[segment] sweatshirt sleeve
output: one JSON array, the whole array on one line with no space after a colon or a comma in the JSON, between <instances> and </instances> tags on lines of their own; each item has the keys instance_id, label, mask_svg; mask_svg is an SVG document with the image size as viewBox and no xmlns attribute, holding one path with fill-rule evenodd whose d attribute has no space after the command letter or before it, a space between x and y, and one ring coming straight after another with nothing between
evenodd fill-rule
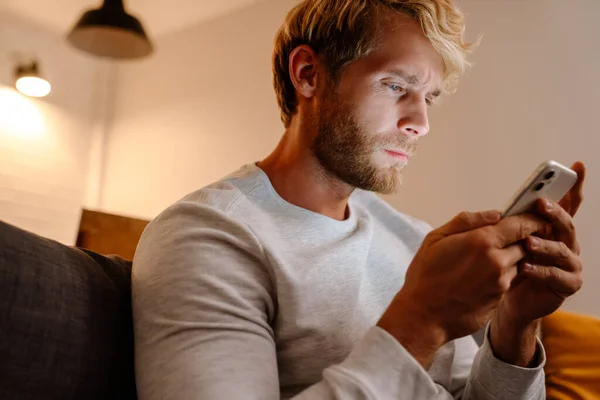
<instances>
[{"instance_id":1,"label":"sweatshirt sleeve","mask_svg":"<svg viewBox=\"0 0 600 400\"><path fill-rule=\"evenodd\" d=\"M275 338L271 324L276 314L275 290L268 264L259 242L250 230L221 212L201 205L183 202L166 211L148 226L141 239L134 259L132 289L135 342L135 369L139 400L232 399L280 399ZM450 393L435 383L423 368L392 336L374 326L358 341L345 361L324 370L322 380L297 395L296 399L407 399L415 400L452 399Z\"/></svg>"},{"instance_id":2,"label":"sweatshirt sleeve","mask_svg":"<svg viewBox=\"0 0 600 400\"><path fill-rule=\"evenodd\" d=\"M543 368L545 364L546 354L542 344L538 337L536 350L537 364L534 368L525 368L505 363L497 358L493 353L489 340L489 323L485 332L484 343L475 356L461 400L545 400L545 377ZM459 352L468 352L463 341L462 349L457 346L455 360L460 358Z\"/></svg>"},{"instance_id":3,"label":"sweatshirt sleeve","mask_svg":"<svg viewBox=\"0 0 600 400\"><path fill-rule=\"evenodd\" d=\"M467 400L542 400L546 398L546 392L544 378L544 365L546 361L546 356L543 345L538 338L536 351L537 365L532 368L524 368L505 363L494 356L489 339L489 323L485 332L485 338L482 346L478 349L473 338L469 336L455 341L456 347L452 372L453 377L451 390L456 399Z\"/></svg>"}]
</instances>

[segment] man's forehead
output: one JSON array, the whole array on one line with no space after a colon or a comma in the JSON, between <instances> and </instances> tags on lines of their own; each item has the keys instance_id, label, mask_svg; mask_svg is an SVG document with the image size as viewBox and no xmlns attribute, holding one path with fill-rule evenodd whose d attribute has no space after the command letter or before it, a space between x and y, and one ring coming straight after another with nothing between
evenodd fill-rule
<instances>
[{"instance_id":1,"label":"man's forehead","mask_svg":"<svg viewBox=\"0 0 600 400\"><path fill-rule=\"evenodd\" d=\"M427 68L442 74L444 64L442 56L437 52L429 40L424 34L418 22L413 20L408 17L402 17L404 22L399 23L394 29L381 29L379 35L379 43L372 53L367 56L364 60L372 69L387 70L392 70L400 68L404 74L417 77L419 81L423 81L426 77L422 76L423 72L423 66L427 66Z\"/></svg>"},{"instance_id":2,"label":"man's forehead","mask_svg":"<svg viewBox=\"0 0 600 400\"><path fill-rule=\"evenodd\" d=\"M400 16L396 23L387 22L378 28L377 39L378 44L375 51L382 50L392 51L393 50L405 50L413 48L419 48L430 49L435 52L431 43L424 33L419 22L407 16Z\"/></svg>"}]
</instances>

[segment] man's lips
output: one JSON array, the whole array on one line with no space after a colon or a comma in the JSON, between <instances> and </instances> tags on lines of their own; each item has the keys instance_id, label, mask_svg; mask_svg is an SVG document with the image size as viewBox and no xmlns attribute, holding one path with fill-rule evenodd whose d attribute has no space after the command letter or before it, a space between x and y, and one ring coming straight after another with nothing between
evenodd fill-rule
<instances>
[{"instance_id":1,"label":"man's lips","mask_svg":"<svg viewBox=\"0 0 600 400\"><path fill-rule=\"evenodd\" d=\"M397 149L392 150L388 149L384 149L385 152L392 157L403 160L408 160L409 157L404 151L400 150L395 150Z\"/></svg>"}]
</instances>

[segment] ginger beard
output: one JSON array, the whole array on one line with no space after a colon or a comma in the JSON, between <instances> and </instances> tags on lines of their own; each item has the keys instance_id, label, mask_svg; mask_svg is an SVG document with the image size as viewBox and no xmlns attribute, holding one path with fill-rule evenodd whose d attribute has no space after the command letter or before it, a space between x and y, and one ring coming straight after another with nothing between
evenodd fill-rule
<instances>
[{"instance_id":1,"label":"ginger beard","mask_svg":"<svg viewBox=\"0 0 600 400\"><path fill-rule=\"evenodd\" d=\"M332 85L330 90L325 94L315 122L316 135L313 145L313 152L323 168L331 175L353 187L383 194L397 193L402 180L401 172L407 162L394 161L383 166L378 166L375 159L385 155L384 149L402 149L409 156L414 155L416 148L415 140L411 140L404 134L400 132L389 134L369 132L359 124L355 117L351 106L340 99Z\"/></svg>"}]
</instances>

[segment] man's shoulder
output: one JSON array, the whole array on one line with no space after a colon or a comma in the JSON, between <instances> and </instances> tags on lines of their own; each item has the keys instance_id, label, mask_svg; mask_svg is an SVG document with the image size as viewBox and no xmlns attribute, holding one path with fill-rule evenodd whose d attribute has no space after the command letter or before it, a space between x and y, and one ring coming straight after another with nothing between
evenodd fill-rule
<instances>
[{"instance_id":1,"label":"man's shoulder","mask_svg":"<svg viewBox=\"0 0 600 400\"><path fill-rule=\"evenodd\" d=\"M239 205L249 201L252 194L261 188L262 184L261 178L258 172L258 168L252 165L246 165L219 180L201 188L185 196L175 204L175 206L179 203L191 203L199 206L208 207L226 214L234 213Z\"/></svg>"},{"instance_id":2,"label":"man's shoulder","mask_svg":"<svg viewBox=\"0 0 600 400\"><path fill-rule=\"evenodd\" d=\"M162 212L150 223L149 227L156 227L175 226L179 229L185 226L199 226L203 224L220 225L216 222L233 223L240 220L239 216L249 214L252 207L254 193L262 187L262 181L256 167L246 165L221 179L188 194L168 207Z\"/></svg>"}]
</instances>

